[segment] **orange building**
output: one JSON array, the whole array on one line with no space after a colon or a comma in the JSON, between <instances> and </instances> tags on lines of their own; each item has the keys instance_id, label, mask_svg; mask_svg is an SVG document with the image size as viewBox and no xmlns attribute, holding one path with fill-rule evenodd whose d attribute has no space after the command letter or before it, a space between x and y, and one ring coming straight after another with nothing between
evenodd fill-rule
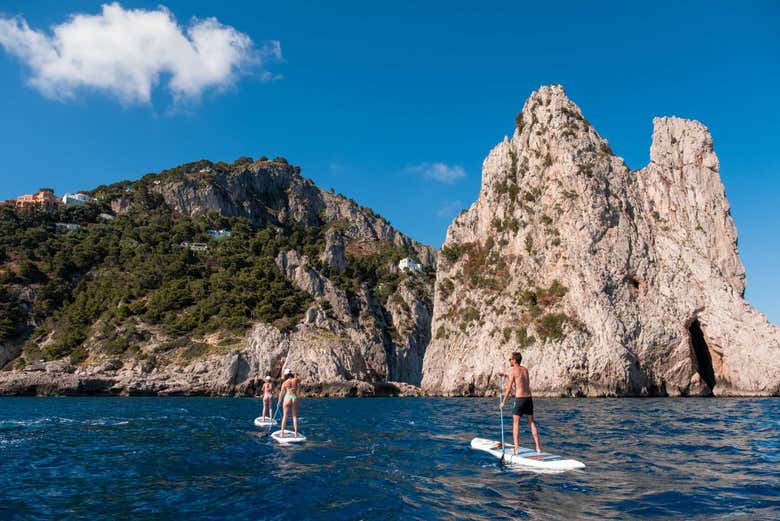
<instances>
[{"instance_id":1,"label":"orange building","mask_svg":"<svg viewBox=\"0 0 780 521\"><path fill-rule=\"evenodd\" d=\"M50 189L41 189L37 194L27 194L19 196L16 200L16 207L35 207L45 209L52 209L57 207L61 202L59 198L55 196L53 191Z\"/></svg>"}]
</instances>

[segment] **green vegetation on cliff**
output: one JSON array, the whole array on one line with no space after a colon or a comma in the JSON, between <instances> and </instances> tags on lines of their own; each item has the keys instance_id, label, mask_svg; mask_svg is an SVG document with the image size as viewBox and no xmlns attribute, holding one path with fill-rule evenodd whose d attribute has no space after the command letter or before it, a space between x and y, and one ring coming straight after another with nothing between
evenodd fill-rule
<instances>
[{"instance_id":1,"label":"green vegetation on cliff","mask_svg":"<svg viewBox=\"0 0 780 521\"><path fill-rule=\"evenodd\" d=\"M117 354L132 344L127 338L140 334L135 328L141 324L158 327L171 336L204 334L218 330L242 331L253 320L269 322L284 330L295 324L310 301L310 297L292 286L280 273L273 260L279 251L290 249L306 250L308 236L299 230L267 228L257 229L241 219L228 219L213 215L193 219L174 214L154 196L139 210L107 221L97 218L98 206L62 207L57 214L23 211L7 206L0 211L0 248L4 253L0 298L0 339L5 340L22 331L27 323L40 324L32 337L33 343L43 345L41 356L51 359L71 355L78 359L84 356L84 342L94 334L103 339L102 348ZM12 296L21 287L34 294L31 305L25 306ZM230 229L232 236L210 240L208 228ZM79 223L80 228L70 231L58 231L56 221ZM184 243L207 243L207 251L191 251Z\"/></svg>"},{"instance_id":2,"label":"green vegetation on cliff","mask_svg":"<svg viewBox=\"0 0 780 521\"><path fill-rule=\"evenodd\" d=\"M171 210L156 187L187 179L205 183L214 182L209 171L243 171L252 161L245 156L231 164L200 161L148 175L135 182L126 181L98 187L90 192L98 201L80 206L63 206L51 211L18 209L10 205L0 205L0 343L26 341L20 365L41 359L51 360L69 356L76 363L94 353L115 356L134 356L140 345L154 336L162 348L190 349L189 357L207 349L203 339L216 331L233 339L244 334L252 322L268 322L284 332L296 326L314 299L291 284L280 271L275 261L279 253L293 250L308 257L311 265L352 296L367 290L383 309L403 278L392 266L413 252L387 241L346 242L345 269L341 273L320 262L327 232L334 227L349 227L349 222L319 220L304 226L293 221L253 223L241 217L225 217L213 212L191 217ZM267 192L260 204L283 204L287 200ZM293 168L281 157L268 162L271 168ZM212 238L208 230L230 230L228 237ZM112 217L111 201L120 203L123 213ZM432 281L432 271L428 267L425 277ZM62 223L79 225L69 230Z\"/></svg>"}]
</instances>

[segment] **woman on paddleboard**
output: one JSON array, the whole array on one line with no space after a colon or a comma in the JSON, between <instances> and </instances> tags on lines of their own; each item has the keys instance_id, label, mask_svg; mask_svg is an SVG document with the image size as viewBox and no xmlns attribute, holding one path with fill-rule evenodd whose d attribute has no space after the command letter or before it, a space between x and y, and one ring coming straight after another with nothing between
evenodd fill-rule
<instances>
[{"instance_id":1,"label":"woman on paddleboard","mask_svg":"<svg viewBox=\"0 0 780 521\"><path fill-rule=\"evenodd\" d=\"M268 418L271 419L273 408L273 398L272 391L273 385L271 381L271 376L267 375L264 380L265 381L262 387L263 395L263 408L261 418L264 419Z\"/></svg>"},{"instance_id":2,"label":"woman on paddleboard","mask_svg":"<svg viewBox=\"0 0 780 521\"><path fill-rule=\"evenodd\" d=\"M283 436L288 415L292 413L292 418L294 431L296 438L298 435L297 423L298 405L298 398L297 394L298 380L289 368L284 371L284 382L282 383L279 395L279 400L283 405L283 416L281 426L281 431Z\"/></svg>"}]
</instances>

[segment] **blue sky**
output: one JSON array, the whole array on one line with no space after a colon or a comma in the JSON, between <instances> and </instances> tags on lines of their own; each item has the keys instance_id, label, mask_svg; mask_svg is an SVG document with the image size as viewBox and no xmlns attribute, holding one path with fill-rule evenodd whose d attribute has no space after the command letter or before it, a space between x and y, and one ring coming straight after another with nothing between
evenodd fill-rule
<instances>
[{"instance_id":1,"label":"blue sky","mask_svg":"<svg viewBox=\"0 0 780 521\"><path fill-rule=\"evenodd\" d=\"M710 128L740 237L740 248L748 279L748 300L780 324L780 280L775 271L780 250L780 218L775 208L780 199L779 108L776 97L780 89L780 2L654 2L652 8L627 2L490 3L460 2L210 2L162 1L184 31L213 16L235 44L235 33L250 38L255 50L246 60L234 57L233 74L192 75L206 67L185 65L164 69L148 99L128 92L124 77L105 88L80 87L78 82L35 80L35 72L13 53L0 50L0 168L2 200L49 185L61 193L130 178L200 158L230 161L240 156L285 156L324 189L331 187L386 216L396 227L419 240L439 247L451 218L478 196L481 162L491 147L513 131L514 117L531 91L546 83L559 83L632 169L647 164L653 116L673 115L700 120ZM71 22L73 13L101 14L101 2L34 2L10 0L0 5L0 16L23 16L30 28L51 37L51 26ZM159 2L122 2L123 9L158 10ZM185 49L175 56L188 61L192 53Z\"/></svg>"}]
</instances>

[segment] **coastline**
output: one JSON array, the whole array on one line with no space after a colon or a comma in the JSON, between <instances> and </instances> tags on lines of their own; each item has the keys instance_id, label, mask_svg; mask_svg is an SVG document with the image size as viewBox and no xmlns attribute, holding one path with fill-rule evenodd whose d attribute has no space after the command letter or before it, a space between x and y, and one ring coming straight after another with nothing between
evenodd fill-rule
<instances>
[{"instance_id":1,"label":"coastline","mask_svg":"<svg viewBox=\"0 0 780 521\"><path fill-rule=\"evenodd\" d=\"M82 375L56 371L2 371L0 375L0 397L242 397L251 398L260 396L261 381L253 379L236 384L230 384L216 378L210 381L199 380L188 383L180 373L178 378L167 378L162 375L151 375L147 378L129 379L124 375L94 374ZM428 392L417 386L402 382L389 382L375 383L354 380L302 385L303 396L309 398L429 397L433 398L496 397L499 393L467 394L439 393ZM693 395L596 393L590 394L542 391L534 392L534 397L550 399L667 398L777 398L778 394L762 393L745 393L729 389L717 390L712 396Z\"/></svg>"}]
</instances>

